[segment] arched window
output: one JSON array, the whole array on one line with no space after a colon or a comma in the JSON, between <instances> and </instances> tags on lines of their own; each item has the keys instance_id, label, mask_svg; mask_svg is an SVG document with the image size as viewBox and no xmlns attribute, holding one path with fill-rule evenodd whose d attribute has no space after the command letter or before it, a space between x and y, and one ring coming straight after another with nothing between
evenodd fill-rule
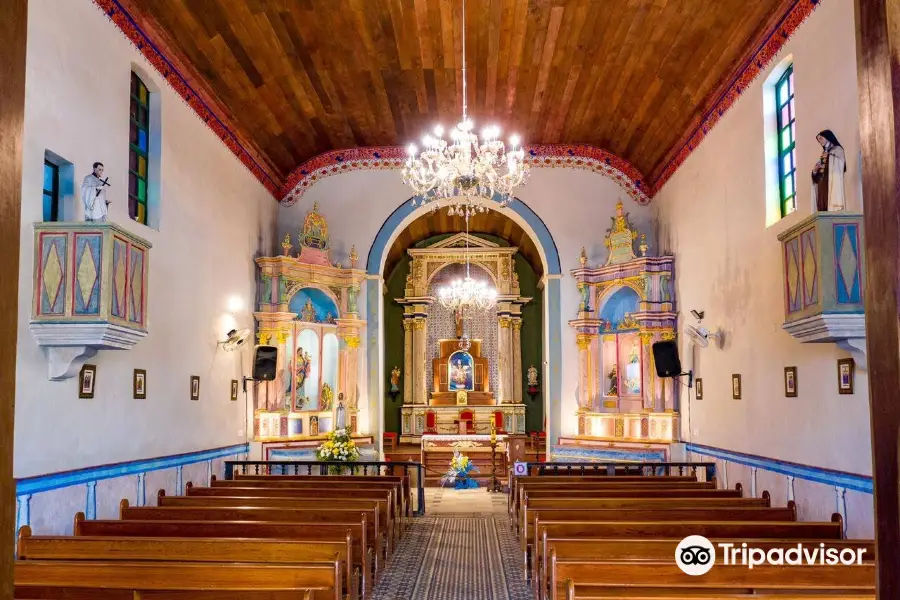
<instances>
[{"instance_id":1,"label":"arched window","mask_svg":"<svg viewBox=\"0 0 900 600\"><path fill-rule=\"evenodd\" d=\"M130 127L129 150L129 186L128 190L129 204L129 216L137 222L147 225L148 221L148 188L150 125L150 93L146 84L132 71L130 87Z\"/></svg>"},{"instance_id":2,"label":"arched window","mask_svg":"<svg viewBox=\"0 0 900 600\"><path fill-rule=\"evenodd\" d=\"M782 218L796 209L796 168L795 145L795 114L793 66L789 65L775 84L776 113L778 141L778 168L781 214Z\"/></svg>"}]
</instances>

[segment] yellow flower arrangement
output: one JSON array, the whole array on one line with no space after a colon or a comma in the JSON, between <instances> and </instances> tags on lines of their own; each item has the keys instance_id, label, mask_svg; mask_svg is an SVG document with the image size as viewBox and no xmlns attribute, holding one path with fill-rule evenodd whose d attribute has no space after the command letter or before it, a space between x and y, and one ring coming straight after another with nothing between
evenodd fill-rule
<instances>
[{"instance_id":1,"label":"yellow flower arrangement","mask_svg":"<svg viewBox=\"0 0 900 600\"><path fill-rule=\"evenodd\" d=\"M351 437L348 429L343 428L328 433L326 439L317 449L316 454L317 460L333 462L356 462L359 458L359 451L355 443Z\"/></svg>"}]
</instances>

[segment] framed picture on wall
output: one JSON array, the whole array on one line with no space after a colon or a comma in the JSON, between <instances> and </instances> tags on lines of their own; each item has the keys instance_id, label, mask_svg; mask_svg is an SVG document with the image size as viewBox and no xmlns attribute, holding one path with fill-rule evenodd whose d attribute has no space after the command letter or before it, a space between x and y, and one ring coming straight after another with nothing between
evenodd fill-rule
<instances>
[{"instance_id":1,"label":"framed picture on wall","mask_svg":"<svg viewBox=\"0 0 900 600\"><path fill-rule=\"evenodd\" d=\"M133 376L133 395L134 399L146 399L146 370L140 369L134 369Z\"/></svg>"},{"instance_id":2,"label":"framed picture on wall","mask_svg":"<svg viewBox=\"0 0 900 600\"><path fill-rule=\"evenodd\" d=\"M838 388L839 394L854 394L854 378L855 364L853 358L846 358L837 360L838 374Z\"/></svg>"},{"instance_id":3,"label":"framed picture on wall","mask_svg":"<svg viewBox=\"0 0 900 600\"><path fill-rule=\"evenodd\" d=\"M697 400L703 400L703 382L702 378L697 378L695 382L695 396Z\"/></svg>"},{"instance_id":4,"label":"framed picture on wall","mask_svg":"<svg viewBox=\"0 0 900 600\"><path fill-rule=\"evenodd\" d=\"M238 380L231 380L231 393L230 397L231 401L237 401L238 395Z\"/></svg>"},{"instance_id":5,"label":"framed picture on wall","mask_svg":"<svg viewBox=\"0 0 900 600\"><path fill-rule=\"evenodd\" d=\"M194 401L199 400L199 390L200 380L199 376L190 376L190 399Z\"/></svg>"},{"instance_id":6,"label":"framed picture on wall","mask_svg":"<svg viewBox=\"0 0 900 600\"><path fill-rule=\"evenodd\" d=\"M741 382L741 374L732 374L732 381L733 399L741 399L742 395Z\"/></svg>"},{"instance_id":7,"label":"framed picture on wall","mask_svg":"<svg viewBox=\"0 0 900 600\"><path fill-rule=\"evenodd\" d=\"M797 397L797 366L784 367L784 388L786 397Z\"/></svg>"},{"instance_id":8,"label":"framed picture on wall","mask_svg":"<svg viewBox=\"0 0 900 600\"><path fill-rule=\"evenodd\" d=\"M94 394L96 374L96 365L84 364L79 374L79 398L86 398L90 399L94 398Z\"/></svg>"}]
</instances>

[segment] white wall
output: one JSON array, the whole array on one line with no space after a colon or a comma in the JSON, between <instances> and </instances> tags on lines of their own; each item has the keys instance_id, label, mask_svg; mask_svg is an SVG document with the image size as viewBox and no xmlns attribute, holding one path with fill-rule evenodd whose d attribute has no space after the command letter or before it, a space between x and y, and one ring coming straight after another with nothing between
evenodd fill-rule
<instances>
[{"instance_id":1,"label":"white wall","mask_svg":"<svg viewBox=\"0 0 900 600\"><path fill-rule=\"evenodd\" d=\"M637 227L646 232L652 248L656 248L651 208L638 205L612 180L602 175L575 169L541 168L532 170L530 178L517 195L544 221L558 249L562 268L562 362L559 366L562 385L561 433L568 436L577 433L576 409L577 351L574 331L568 325L568 320L575 318L580 299L569 271L579 266L578 259L581 247L586 245L591 265L605 263L607 252L602 240L615 212L615 203L621 198ZM322 179L309 188L297 204L279 209L278 235L288 232L295 236L314 202L319 202L319 211L328 221L333 247L332 260L347 265L350 246L355 245L360 257L358 268L365 268L370 248L383 223L394 210L411 199L411 191L402 183L400 171L355 171Z\"/></svg>"},{"instance_id":2,"label":"white wall","mask_svg":"<svg viewBox=\"0 0 900 600\"><path fill-rule=\"evenodd\" d=\"M232 324L253 327L251 311L255 298L255 255L271 252L277 203L89 0L30 0L29 9L27 63L15 444L15 477L24 477L76 468L225 446L246 441L244 400L229 402L229 382L249 370L249 356L216 352L216 343ZM40 220L43 159L46 148L75 164L76 191L94 161L104 162L110 181L110 219L150 241L149 302L149 335L130 351L103 351L90 361L98 366L95 399L78 399L77 377L61 382L48 381L46 361L28 330L32 294L33 244L32 223ZM129 220L127 205L129 77L134 62L161 92L162 141L159 231ZM132 400L132 369L147 369L147 400ZM189 376L201 376L201 401L189 400ZM226 308L231 297L242 299L244 309L232 317Z\"/></svg>"},{"instance_id":3,"label":"white wall","mask_svg":"<svg viewBox=\"0 0 900 600\"><path fill-rule=\"evenodd\" d=\"M859 181L859 142L853 2L825 1L791 39L772 65L792 56L795 76L798 178L798 211L767 228L764 144L774 131L765 131L763 120L764 74L755 81L653 200L659 217L661 246L676 255L676 287L682 315L694 308L706 311L705 327L725 329L725 349L706 348L697 352L696 375L703 378L704 400L691 402L690 431L685 417L683 437L694 442L762 456L867 475L871 473L867 375L857 371L854 396L838 396L836 360L849 355L830 344L802 344L782 330L784 311L781 247L776 236L812 212L809 174L822 149L814 138L821 129L833 129L845 149L847 158L846 190L849 210L862 210ZM798 398L784 398L783 367L793 365L798 366ZM742 374L742 400L731 399L731 373ZM822 501L834 510L833 489L830 499Z\"/></svg>"}]
</instances>

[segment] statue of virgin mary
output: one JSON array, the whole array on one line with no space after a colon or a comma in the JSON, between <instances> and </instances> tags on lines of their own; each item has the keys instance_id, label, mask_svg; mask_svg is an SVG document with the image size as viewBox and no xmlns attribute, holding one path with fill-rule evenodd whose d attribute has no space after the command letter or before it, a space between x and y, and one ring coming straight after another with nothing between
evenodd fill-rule
<instances>
[{"instance_id":1,"label":"statue of virgin mary","mask_svg":"<svg viewBox=\"0 0 900 600\"><path fill-rule=\"evenodd\" d=\"M816 211L840 211L846 208L844 185L844 176L846 172L846 163L844 150L834 134L831 130L823 130L816 137L817 141L822 145L823 151L811 174L812 182L813 205Z\"/></svg>"}]
</instances>

